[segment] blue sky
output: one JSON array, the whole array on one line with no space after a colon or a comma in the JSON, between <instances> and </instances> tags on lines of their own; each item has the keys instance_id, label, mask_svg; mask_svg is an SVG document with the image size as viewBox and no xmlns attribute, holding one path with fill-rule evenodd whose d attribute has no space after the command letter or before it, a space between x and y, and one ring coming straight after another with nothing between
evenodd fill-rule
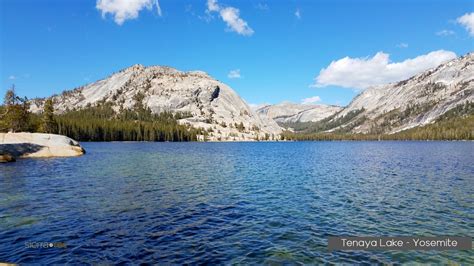
<instances>
[{"instance_id":1,"label":"blue sky","mask_svg":"<svg viewBox=\"0 0 474 266\"><path fill-rule=\"evenodd\" d=\"M350 0L301 1L167 0L128 0L98 0L71 1L49 0L1 0L0 5L0 92L2 96L11 84L16 84L17 93L31 98L47 96L101 79L116 71L134 64L171 66L181 70L201 70L231 86L248 102L253 104L287 102L314 102L345 105L364 88L375 82L387 82L401 79L452 58L474 50L474 2L470 0L430 1L408 0L402 1Z\"/></svg>"}]
</instances>

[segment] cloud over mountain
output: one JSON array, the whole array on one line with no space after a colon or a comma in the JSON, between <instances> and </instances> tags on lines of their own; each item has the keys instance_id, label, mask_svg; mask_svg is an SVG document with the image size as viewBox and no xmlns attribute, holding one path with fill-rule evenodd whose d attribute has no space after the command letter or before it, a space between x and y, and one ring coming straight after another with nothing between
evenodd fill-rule
<instances>
[{"instance_id":1,"label":"cloud over mountain","mask_svg":"<svg viewBox=\"0 0 474 266\"><path fill-rule=\"evenodd\" d=\"M442 50L438 50L432 52L399 62L391 62L389 53L379 52L372 57L358 58L345 57L341 59L331 62L330 65L322 69L316 78L313 87L325 87L330 85L357 89L361 90L373 85L384 84L406 79L416 74L439 65L456 57L454 52Z\"/></svg>"},{"instance_id":2,"label":"cloud over mountain","mask_svg":"<svg viewBox=\"0 0 474 266\"><path fill-rule=\"evenodd\" d=\"M316 103L321 101L321 98L318 96L312 96L314 97L305 98L301 100L301 103L304 104L311 104Z\"/></svg>"}]
</instances>

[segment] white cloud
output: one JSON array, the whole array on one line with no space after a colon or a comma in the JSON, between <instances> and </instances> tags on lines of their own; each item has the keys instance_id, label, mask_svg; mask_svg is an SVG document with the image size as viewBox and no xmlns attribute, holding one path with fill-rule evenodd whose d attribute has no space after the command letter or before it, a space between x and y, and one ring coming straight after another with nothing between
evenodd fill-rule
<instances>
[{"instance_id":1,"label":"white cloud","mask_svg":"<svg viewBox=\"0 0 474 266\"><path fill-rule=\"evenodd\" d=\"M242 20L239 16L239 10L235 8L231 7L227 7L223 9L220 12L222 18L227 24L231 30L237 32L237 33L245 36L249 36L253 34L254 32L248 25L246 21Z\"/></svg>"},{"instance_id":2,"label":"white cloud","mask_svg":"<svg viewBox=\"0 0 474 266\"><path fill-rule=\"evenodd\" d=\"M11 75L7 78L10 80L14 80L18 78L17 77L13 75Z\"/></svg>"},{"instance_id":3,"label":"white cloud","mask_svg":"<svg viewBox=\"0 0 474 266\"><path fill-rule=\"evenodd\" d=\"M261 104L248 103L249 107L253 110L257 110L263 107L270 105L270 103L259 103Z\"/></svg>"},{"instance_id":4,"label":"white cloud","mask_svg":"<svg viewBox=\"0 0 474 266\"><path fill-rule=\"evenodd\" d=\"M249 27L248 23L244 20L240 18L240 10L236 8L232 7L223 7L218 4L217 0L207 0L207 12L218 12L221 18L227 25L230 31L233 31L241 35L250 36L254 33L253 29Z\"/></svg>"},{"instance_id":5,"label":"white cloud","mask_svg":"<svg viewBox=\"0 0 474 266\"><path fill-rule=\"evenodd\" d=\"M319 96L315 96L313 97L305 98L301 100L301 103L304 104L311 104L316 103L321 101L321 98Z\"/></svg>"},{"instance_id":6,"label":"white cloud","mask_svg":"<svg viewBox=\"0 0 474 266\"><path fill-rule=\"evenodd\" d=\"M127 20L132 19L136 19L140 11L145 8L151 11L155 5L159 16L162 15L160 6L158 0L97 0L96 4L96 8L101 11L103 18L109 13L114 17L114 21L119 25L121 25Z\"/></svg>"},{"instance_id":7,"label":"white cloud","mask_svg":"<svg viewBox=\"0 0 474 266\"><path fill-rule=\"evenodd\" d=\"M236 70L231 70L228 74L228 78L233 79L237 79L241 78L240 69L234 69Z\"/></svg>"},{"instance_id":8,"label":"white cloud","mask_svg":"<svg viewBox=\"0 0 474 266\"><path fill-rule=\"evenodd\" d=\"M255 5L255 8L259 10L266 11L270 10L269 9L269 6L265 3L257 3L259 4Z\"/></svg>"},{"instance_id":9,"label":"white cloud","mask_svg":"<svg viewBox=\"0 0 474 266\"><path fill-rule=\"evenodd\" d=\"M207 3L207 7L209 11L218 12L220 9L219 4L218 6L217 0L208 0Z\"/></svg>"},{"instance_id":10,"label":"white cloud","mask_svg":"<svg viewBox=\"0 0 474 266\"><path fill-rule=\"evenodd\" d=\"M296 17L296 18L301 19L301 13L299 8L297 9L296 10L294 14Z\"/></svg>"},{"instance_id":11,"label":"white cloud","mask_svg":"<svg viewBox=\"0 0 474 266\"><path fill-rule=\"evenodd\" d=\"M441 36L447 36L454 35L455 33L455 32L451 30L447 30L446 29L436 32L436 35Z\"/></svg>"},{"instance_id":12,"label":"white cloud","mask_svg":"<svg viewBox=\"0 0 474 266\"><path fill-rule=\"evenodd\" d=\"M464 26L469 33L469 35L474 37L474 12L470 13L467 13L464 15L458 18L457 19L456 21L463 26Z\"/></svg>"},{"instance_id":13,"label":"white cloud","mask_svg":"<svg viewBox=\"0 0 474 266\"><path fill-rule=\"evenodd\" d=\"M408 48L408 44L406 43L401 43L396 46L399 48Z\"/></svg>"},{"instance_id":14,"label":"white cloud","mask_svg":"<svg viewBox=\"0 0 474 266\"><path fill-rule=\"evenodd\" d=\"M363 89L373 85L384 84L406 79L416 74L439 65L456 57L454 52L442 50L438 50L410 59L399 62L391 62L389 58L389 54L379 52L371 58L353 58L347 57L331 62L329 66L321 70L312 87L323 87L331 85L348 88Z\"/></svg>"}]
</instances>

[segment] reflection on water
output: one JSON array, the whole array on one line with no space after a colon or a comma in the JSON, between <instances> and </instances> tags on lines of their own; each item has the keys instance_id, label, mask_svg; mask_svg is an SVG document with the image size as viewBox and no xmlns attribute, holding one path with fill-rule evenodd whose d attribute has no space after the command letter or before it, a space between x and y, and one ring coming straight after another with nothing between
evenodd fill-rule
<instances>
[{"instance_id":1,"label":"reflection on water","mask_svg":"<svg viewBox=\"0 0 474 266\"><path fill-rule=\"evenodd\" d=\"M85 143L87 155L77 158L35 159L0 165L0 261L27 263L45 263L144 262L159 261L165 263L246 263L385 262L403 262L420 261L438 263L474 263L472 251L412 252L327 252L326 239L329 235L373 236L388 235L396 236L411 235L433 236L442 235L472 236L474 225L474 142L295 142L291 143ZM29 242L65 242L68 248L33 249L24 247Z\"/></svg>"}]
</instances>

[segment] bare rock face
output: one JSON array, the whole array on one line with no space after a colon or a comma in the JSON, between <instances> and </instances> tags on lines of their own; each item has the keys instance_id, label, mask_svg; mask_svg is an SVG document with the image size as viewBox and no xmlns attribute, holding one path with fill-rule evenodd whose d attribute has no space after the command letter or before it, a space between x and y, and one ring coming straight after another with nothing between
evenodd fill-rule
<instances>
[{"instance_id":1,"label":"bare rock face","mask_svg":"<svg viewBox=\"0 0 474 266\"><path fill-rule=\"evenodd\" d=\"M0 157L6 161L10 158L30 158L53 157L70 157L83 155L85 151L78 142L65 136L52 134L34 133L23 133L0 133Z\"/></svg>"},{"instance_id":2,"label":"bare rock face","mask_svg":"<svg viewBox=\"0 0 474 266\"><path fill-rule=\"evenodd\" d=\"M328 117L342 110L342 107L330 105L316 104L299 104L288 102L284 102L279 104L263 106L255 111L262 116L267 116L272 119L279 123L286 123L309 122L316 122Z\"/></svg>"},{"instance_id":3,"label":"bare rock face","mask_svg":"<svg viewBox=\"0 0 474 266\"><path fill-rule=\"evenodd\" d=\"M474 53L470 53L450 61L400 82L368 88L360 94L345 108L332 119L333 122L344 120L345 122L332 130L348 128L354 133L369 133L375 129L380 133L393 133L407 129L431 123L446 112L459 105L474 101ZM350 119L340 119L345 117Z\"/></svg>"},{"instance_id":4,"label":"bare rock face","mask_svg":"<svg viewBox=\"0 0 474 266\"><path fill-rule=\"evenodd\" d=\"M114 110L118 112L122 109L131 109L139 100L154 113L166 112L191 114L178 122L186 124L196 128L202 128L209 131L209 140L252 140L268 136L272 139L278 139L282 129L272 120L259 117L230 87L212 78L205 73L200 71L182 72L172 68L157 66L145 67L141 65L134 65L110 76L110 77L70 91L66 91L61 95L53 97L56 103L55 108L59 113L67 110L78 109L104 102L112 102ZM31 111L39 113L45 100L32 100Z\"/></svg>"}]
</instances>

